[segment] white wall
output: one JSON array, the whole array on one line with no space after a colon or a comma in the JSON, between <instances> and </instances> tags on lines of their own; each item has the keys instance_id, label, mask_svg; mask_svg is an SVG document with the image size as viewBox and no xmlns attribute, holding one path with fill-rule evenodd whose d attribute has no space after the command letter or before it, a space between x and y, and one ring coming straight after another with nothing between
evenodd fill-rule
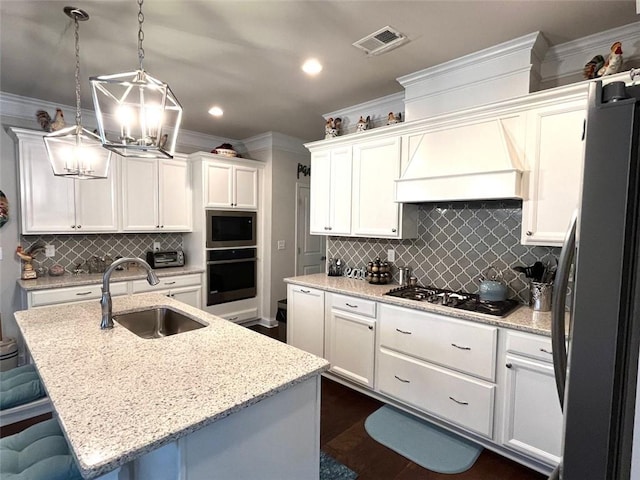
<instances>
[{"instance_id":1,"label":"white wall","mask_svg":"<svg viewBox=\"0 0 640 480\"><path fill-rule=\"evenodd\" d=\"M286 298L286 287L282 279L295 275L295 211L297 172L297 164L310 165L310 154L300 139L273 132L243 140L251 158L265 162L265 200L262 212L265 217L265 254L270 260L264 269L264 274L268 281L268 285L263 293L263 305L262 312L265 323L274 324L277 310L277 301ZM284 250L277 250L277 240L285 240ZM310 178L301 176L299 181L308 183Z\"/></svg>"},{"instance_id":2,"label":"white wall","mask_svg":"<svg viewBox=\"0 0 640 480\"><path fill-rule=\"evenodd\" d=\"M10 219L0 230L0 247L2 251L2 258L0 262L0 312L2 319L2 337L18 338L19 332L14 317L14 312L22 308L20 298L21 290L16 283L20 276L21 264L14 253L19 243L19 228L18 217L19 197L17 181L17 161L14 141L8 134L6 130L8 126L13 126L29 128L34 128L34 123L21 119L1 115L2 129L0 133L0 188L6 196L9 202L10 214Z\"/></svg>"}]
</instances>

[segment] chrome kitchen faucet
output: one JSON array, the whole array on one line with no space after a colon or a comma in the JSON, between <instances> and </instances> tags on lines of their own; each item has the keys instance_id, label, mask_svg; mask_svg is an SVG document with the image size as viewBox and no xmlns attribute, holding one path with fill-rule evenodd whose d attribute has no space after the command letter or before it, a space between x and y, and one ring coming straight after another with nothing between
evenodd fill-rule
<instances>
[{"instance_id":1,"label":"chrome kitchen faucet","mask_svg":"<svg viewBox=\"0 0 640 480\"><path fill-rule=\"evenodd\" d=\"M118 266L128 262L136 263L142 266L147 272L147 280L150 285L157 285L159 280L156 274L152 269L147 262L139 258L120 258L112 263L103 275L102 295L100 303L101 305L102 316L100 328L103 329L110 329L114 327L112 316L112 302L110 292L110 278L112 273Z\"/></svg>"}]
</instances>

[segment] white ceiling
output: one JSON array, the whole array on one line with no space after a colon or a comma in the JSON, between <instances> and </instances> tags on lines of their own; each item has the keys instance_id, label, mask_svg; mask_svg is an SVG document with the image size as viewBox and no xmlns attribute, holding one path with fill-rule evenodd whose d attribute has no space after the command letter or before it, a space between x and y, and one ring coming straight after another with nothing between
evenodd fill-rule
<instances>
[{"instance_id":1,"label":"white ceiling","mask_svg":"<svg viewBox=\"0 0 640 480\"><path fill-rule=\"evenodd\" d=\"M635 0L621 1L510 0L504 1L306 1L242 1L149 0L142 6L145 17L144 29L145 71L169 84L184 108L184 129L239 140L272 130L307 140L322 139L324 122L322 114L402 91L395 78L540 30L552 46L639 20ZM62 12L66 4L87 10L91 19L80 24L80 42L83 108L92 108L88 82L88 76L129 71L137 69L137 1L129 0L54 1L50 0L0 0L0 91L75 106L73 22ZM388 24L409 36L410 42L381 56L368 57L350 44ZM318 57L325 66L319 77L309 78L299 68L308 56ZM206 111L216 102L226 111L222 118L212 118Z\"/></svg>"}]
</instances>

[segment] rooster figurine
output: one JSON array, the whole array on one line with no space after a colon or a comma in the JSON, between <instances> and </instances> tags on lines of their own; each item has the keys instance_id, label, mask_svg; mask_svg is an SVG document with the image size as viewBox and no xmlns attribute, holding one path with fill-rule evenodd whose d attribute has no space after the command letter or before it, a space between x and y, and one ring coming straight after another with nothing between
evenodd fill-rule
<instances>
[{"instance_id":1,"label":"rooster figurine","mask_svg":"<svg viewBox=\"0 0 640 480\"><path fill-rule=\"evenodd\" d=\"M54 119L53 120L47 111L43 110L39 110L36 112L36 116L40 125L44 131L49 132L57 131L65 127L64 115L61 109L57 107Z\"/></svg>"},{"instance_id":2,"label":"rooster figurine","mask_svg":"<svg viewBox=\"0 0 640 480\"><path fill-rule=\"evenodd\" d=\"M621 70L623 58L622 57L622 53L621 42L615 42L611 48L611 52L608 57L603 67L597 71L597 77L601 77L607 75L615 74Z\"/></svg>"},{"instance_id":3,"label":"rooster figurine","mask_svg":"<svg viewBox=\"0 0 640 480\"><path fill-rule=\"evenodd\" d=\"M19 245L16 250L17 255L24 263L22 271L21 278L24 280L37 278L37 274L33 267L32 263L34 256L24 251L23 247Z\"/></svg>"},{"instance_id":4,"label":"rooster figurine","mask_svg":"<svg viewBox=\"0 0 640 480\"><path fill-rule=\"evenodd\" d=\"M604 65L605 61L603 55L595 55L584 67L583 74L585 79L592 79L596 78L598 72Z\"/></svg>"}]
</instances>

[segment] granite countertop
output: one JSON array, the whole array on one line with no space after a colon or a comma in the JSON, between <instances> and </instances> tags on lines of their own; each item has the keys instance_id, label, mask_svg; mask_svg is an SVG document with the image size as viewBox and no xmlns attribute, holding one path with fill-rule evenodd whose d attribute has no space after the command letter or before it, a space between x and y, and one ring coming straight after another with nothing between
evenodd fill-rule
<instances>
[{"instance_id":1,"label":"granite countertop","mask_svg":"<svg viewBox=\"0 0 640 480\"><path fill-rule=\"evenodd\" d=\"M361 280L352 279L347 277L331 277L323 273L285 278L285 282L319 289L331 292L349 295L381 302L444 315L449 317L462 319L549 336L551 335L551 312L538 312L527 306L522 305L505 317L498 317L486 314L471 312L433 304L384 295L390 290L399 286L397 284L377 285Z\"/></svg>"},{"instance_id":2,"label":"granite countertop","mask_svg":"<svg viewBox=\"0 0 640 480\"><path fill-rule=\"evenodd\" d=\"M77 275L65 273L63 276L46 276L28 280L18 279L18 285L26 291L40 290L44 289L68 287L102 283L103 273L92 273L94 274L82 273ZM147 275L144 269L136 267L129 267L128 269L122 270L114 270L111 276L111 283L141 279L145 279ZM206 269L199 267L186 267L175 267L156 269L153 271L160 277L203 273Z\"/></svg>"},{"instance_id":3,"label":"granite countertop","mask_svg":"<svg viewBox=\"0 0 640 480\"><path fill-rule=\"evenodd\" d=\"M16 312L15 317L84 477L90 479L108 472L140 456L327 370L329 363L323 359L159 294L113 297L113 313L158 306L169 306L209 324L205 328L157 339L142 339L118 324L111 330L100 330L101 307L95 302L60 305Z\"/></svg>"}]
</instances>

